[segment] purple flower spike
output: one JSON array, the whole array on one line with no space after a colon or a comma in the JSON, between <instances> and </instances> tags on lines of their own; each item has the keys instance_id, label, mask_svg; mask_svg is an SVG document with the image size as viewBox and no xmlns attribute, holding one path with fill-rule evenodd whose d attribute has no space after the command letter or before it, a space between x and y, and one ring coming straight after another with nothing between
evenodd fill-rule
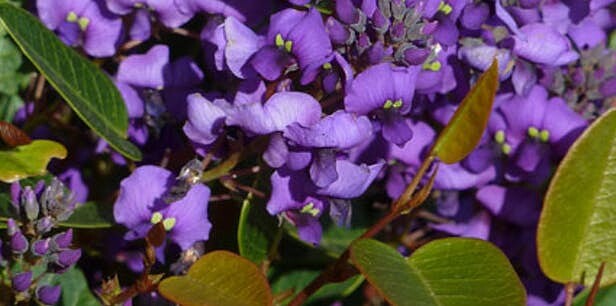
<instances>
[{"instance_id":1,"label":"purple flower spike","mask_svg":"<svg viewBox=\"0 0 616 306\"><path fill-rule=\"evenodd\" d=\"M20 292L26 291L29 288L32 281L32 272L30 271L26 271L28 272L24 272L14 275L12 279L12 286L13 290Z\"/></svg>"},{"instance_id":2,"label":"purple flower spike","mask_svg":"<svg viewBox=\"0 0 616 306\"><path fill-rule=\"evenodd\" d=\"M61 288L58 284L58 286L43 286L39 287L36 291L36 297L42 304L49 305L53 305L57 303L60 297L61 293Z\"/></svg>"},{"instance_id":3,"label":"purple flower spike","mask_svg":"<svg viewBox=\"0 0 616 306\"><path fill-rule=\"evenodd\" d=\"M40 18L47 27L58 32L61 39L67 44L73 46L82 45L87 53L93 56L100 57L106 57L115 54L116 48L122 34L122 21L120 17L110 12L102 0L86 0L66 1L60 2L52 0L37 0L37 9Z\"/></svg>"},{"instance_id":4,"label":"purple flower spike","mask_svg":"<svg viewBox=\"0 0 616 306\"><path fill-rule=\"evenodd\" d=\"M126 83L134 86L159 89L162 89L164 84L164 78L163 69L167 64L169 60L169 48L165 45L156 45L143 55L132 55L125 59L119 66L117 76L118 81Z\"/></svg>"}]
</instances>

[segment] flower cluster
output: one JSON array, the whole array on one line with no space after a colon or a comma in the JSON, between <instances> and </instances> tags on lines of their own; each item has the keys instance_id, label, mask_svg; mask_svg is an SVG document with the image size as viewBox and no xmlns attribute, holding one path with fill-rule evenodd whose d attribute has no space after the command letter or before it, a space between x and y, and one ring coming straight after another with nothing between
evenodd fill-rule
<instances>
[{"instance_id":1,"label":"flower cluster","mask_svg":"<svg viewBox=\"0 0 616 306\"><path fill-rule=\"evenodd\" d=\"M11 187L12 202L16 217L8 219L6 240L0 240L0 266L9 268L11 276L11 285L15 298L15 302L23 302L35 299L39 302L46 305L53 305L59 300L61 291L60 286L50 284L48 280L55 274L61 274L76 264L81 256L81 250L72 247L73 239L73 230L57 231L58 223L67 220L74 211L75 205L72 194L59 180L54 178L46 187L44 181L40 181L34 186L21 187L18 183L14 183Z\"/></svg>"},{"instance_id":2,"label":"flower cluster","mask_svg":"<svg viewBox=\"0 0 616 306\"><path fill-rule=\"evenodd\" d=\"M284 218L297 227L299 238L316 245L322 239L321 217L328 214L339 225L349 224L353 201L373 186L382 186L383 198L396 199L415 175L427 151L479 74L496 58L499 64L500 87L487 129L478 148L459 164L441 165L435 179L435 212L451 223L428 223L429 229L443 233L491 240L504 250L519 271L531 299L539 303L555 302L561 290L541 274L532 243L547 181L573 141L595 117L613 105L616 92L616 54L608 33L616 28L612 1L513 1L393 0L283 1L201 0L165 1L95 0L63 1L37 0L38 17L70 46L81 46L88 55L119 60L114 79L125 100L130 119L129 138L145 151L145 165L169 158L164 152L191 153L222 162L240 148L255 150L271 170L267 212ZM196 176L173 178L171 172L159 166L143 165L122 181L114 210L115 220L128 228L127 241L143 237L152 225L162 221L170 240L184 250L208 238L210 226L206 209L211 190L200 182L201 168ZM186 50L173 49L161 38L168 34L182 37ZM97 153L111 150L101 141ZM126 162L113 152L117 164Z\"/></svg>"}]
</instances>

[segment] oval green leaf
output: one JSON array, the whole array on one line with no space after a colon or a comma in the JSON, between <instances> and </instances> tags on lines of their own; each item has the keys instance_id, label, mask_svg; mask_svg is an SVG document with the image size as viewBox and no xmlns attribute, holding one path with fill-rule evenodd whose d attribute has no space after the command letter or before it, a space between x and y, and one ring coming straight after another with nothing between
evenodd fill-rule
<instances>
[{"instance_id":1,"label":"oval green leaf","mask_svg":"<svg viewBox=\"0 0 616 306\"><path fill-rule=\"evenodd\" d=\"M102 137L116 150L131 159L136 160L141 159L141 153L138 148L125 139L128 123L128 117L125 105L119 92L110 79L92 63L64 44L35 17L26 11L11 4L5 2L0 4L0 21L23 52L41 72L83 121L98 134Z\"/></svg>"},{"instance_id":2,"label":"oval green leaf","mask_svg":"<svg viewBox=\"0 0 616 306\"><path fill-rule=\"evenodd\" d=\"M106 208L104 205L100 205L94 202L87 202L78 206L70 217L65 221L58 224L61 226L75 228L85 228L89 229L104 228L108 228L114 226L114 221L110 204Z\"/></svg>"},{"instance_id":3,"label":"oval green leaf","mask_svg":"<svg viewBox=\"0 0 616 306\"><path fill-rule=\"evenodd\" d=\"M54 283L61 286L62 290L61 299L57 305L62 306L96 306L101 305L88 286L88 283L83 272L77 268L73 267L64 273L59 275L54 279Z\"/></svg>"},{"instance_id":4,"label":"oval green leaf","mask_svg":"<svg viewBox=\"0 0 616 306\"><path fill-rule=\"evenodd\" d=\"M237 234L239 251L240 255L250 260L255 264L259 265L268 259L270 250L275 244L277 239L278 227L276 221L265 209L265 205L256 204L252 202L252 195L250 195L244 200L240 216L238 230Z\"/></svg>"},{"instance_id":5,"label":"oval green leaf","mask_svg":"<svg viewBox=\"0 0 616 306\"><path fill-rule=\"evenodd\" d=\"M272 293L265 277L253 263L242 257L226 251L215 251L202 256L189 270L187 275L170 277L163 280L159 285L158 290L164 297L176 303L187 306L194 305L221 306L231 305L242 306L267 306L272 304L273 300Z\"/></svg>"},{"instance_id":6,"label":"oval green leaf","mask_svg":"<svg viewBox=\"0 0 616 306\"><path fill-rule=\"evenodd\" d=\"M351 248L351 259L353 263L376 289L393 305L412 305L459 306L470 305L474 306L511 305L526 305L526 295L522 285L511 265L503 253L491 244L482 240L462 238L448 238L433 241L420 248L408 259L403 258L395 249L375 240L365 239L355 242Z\"/></svg>"},{"instance_id":7,"label":"oval green leaf","mask_svg":"<svg viewBox=\"0 0 616 306\"><path fill-rule=\"evenodd\" d=\"M593 306L609 306L616 305L616 285L610 285L599 290L595 298ZM587 288L581 292L577 295L573 301L573 306L586 306L586 301L588 297L590 292L590 288Z\"/></svg>"},{"instance_id":8,"label":"oval green leaf","mask_svg":"<svg viewBox=\"0 0 616 306\"><path fill-rule=\"evenodd\" d=\"M12 149L0 151L0 181L11 183L27 177L42 175L46 172L47 165L52 158L58 158L62 159L66 157L67 153L66 149L62 144L48 140L33 140L30 144L16 147Z\"/></svg>"},{"instance_id":9,"label":"oval green leaf","mask_svg":"<svg viewBox=\"0 0 616 306\"><path fill-rule=\"evenodd\" d=\"M574 282L590 286L602 261L606 262L601 284L606 285L616 283L616 129L616 109L612 109L594 122L574 143L558 168L547 191L537 231L538 256L541 268L548 277L560 283Z\"/></svg>"},{"instance_id":10,"label":"oval green leaf","mask_svg":"<svg viewBox=\"0 0 616 306\"><path fill-rule=\"evenodd\" d=\"M466 157L478 144L486 127L492 108L493 103L498 86L499 77L498 74L498 63L495 57L489 69L482 74L466 96L447 125L441 133L432 149L431 153L447 164L455 163Z\"/></svg>"}]
</instances>

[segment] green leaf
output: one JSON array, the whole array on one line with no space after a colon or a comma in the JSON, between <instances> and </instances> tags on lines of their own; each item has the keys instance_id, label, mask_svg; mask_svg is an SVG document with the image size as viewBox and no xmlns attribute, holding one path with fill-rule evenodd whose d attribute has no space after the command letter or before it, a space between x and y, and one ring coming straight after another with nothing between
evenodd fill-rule
<instances>
[{"instance_id":1,"label":"green leaf","mask_svg":"<svg viewBox=\"0 0 616 306\"><path fill-rule=\"evenodd\" d=\"M56 142L48 140L33 140L30 144L16 147L12 149L0 151L0 181L11 183L27 177L45 174L47 165L51 158L58 158L62 159L66 157L67 152L64 146Z\"/></svg>"},{"instance_id":2,"label":"green leaf","mask_svg":"<svg viewBox=\"0 0 616 306\"><path fill-rule=\"evenodd\" d=\"M74 267L64 273L57 276L54 280L55 283L61 285L62 290L61 299L57 305L68 306L96 306L101 305L97 299L90 290L86 279L82 271Z\"/></svg>"},{"instance_id":3,"label":"green leaf","mask_svg":"<svg viewBox=\"0 0 616 306\"><path fill-rule=\"evenodd\" d=\"M285 292L291 290L296 294L309 284L315 278L319 275L321 271L315 270L293 269L295 270L286 271L281 273L275 272L271 279L272 287L272 291L276 294L280 294ZM323 305L325 301L331 301L343 299L353 293L364 281L364 277L359 274L342 282L336 283L329 283L325 285L309 297L305 304ZM294 295L291 295L281 303L290 302Z\"/></svg>"},{"instance_id":4,"label":"green leaf","mask_svg":"<svg viewBox=\"0 0 616 306\"><path fill-rule=\"evenodd\" d=\"M481 240L462 238L448 238L433 241L418 249L409 259L405 259L391 247L375 240L365 239L355 242L351 248L351 259L354 264L378 291L390 302L395 305L435 305L442 306L453 305L457 306L470 305L476 306L485 305L525 305L526 294L521 283L504 254L490 243Z\"/></svg>"},{"instance_id":5,"label":"green leaf","mask_svg":"<svg viewBox=\"0 0 616 306\"><path fill-rule=\"evenodd\" d=\"M3 222L10 218L15 218L17 217L15 213L14 209L11 203L11 198L8 194L2 193L0 193L0 221ZM0 227L1 226L5 224L0 223Z\"/></svg>"},{"instance_id":6,"label":"green leaf","mask_svg":"<svg viewBox=\"0 0 616 306\"><path fill-rule=\"evenodd\" d=\"M17 95L6 95L0 93L0 121L12 122L15 114L24 103L22 99Z\"/></svg>"},{"instance_id":7,"label":"green leaf","mask_svg":"<svg viewBox=\"0 0 616 306\"><path fill-rule=\"evenodd\" d=\"M229 305L244 306L264 306L271 305L273 297L266 279L256 265L244 258L233 253L225 251L214 251L203 256L191 267L186 276L175 276L164 279L159 285L158 291L166 298L176 303L189 306L194 305L223 306Z\"/></svg>"},{"instance_id":8,"label":"green leaf","mask_svg":"<svg viewBox=\"0 0 616 306\"><path fill-rule=\"evenodd\" d=\"M482 74L466 96L447 125L441 133L436 141L431 153L447 164L455 163L466 157L476 146L479 142L488 122L499 81L497 60L495 58L492 64L487 71Z\"/></svg>"},{"instance_id":9,"label":"green leaf","mask_svg":"<svg viewBox=\"0 0 616 306\"><path fill-rule=\"evenodd\" d=\"M128 118L126 108L118 90L108 77L92 63L65 45L35 17L26 11L8 3L0 3L0 21L24 53L31 61L46 77L49 82L61 95L84 122L111 145L115 149L132 160L141 160L141 153L138 148L125 139L128 122Z\"/></svg>"},{"instance_id":10,"label":"green leaf","mask_svg":"<svg viewBox=\"0 0 616 306\"><path fill-rule=\"evenodd\" d=\"M8 37L0 37L0 94L15 95L23 84L26 77L25 75L17 72L17 69L22 65L22 56L19 50L11 41Z\"/></svg>"},{"instance_id":11,"label":"green leaf","mask_svg":"<svg viewBox=\"0 0 616 306\"><path fill-rule=\"evenodd\" d=\"M599 290L595 298L595 302L594 306L609 306L616 305L616 285L612 285L603 288ZM590 291L590 288L587 288L576 296L573 302L573 306L584 306Z\"/></svg>"},{"instance_id":12,"label":"green leaf","mask_svg":"<svg viewBox=\"0 0 616 306\"><path fill-rule=\"evenodd\" d=\"M87 228L91 229L102 228L108 228L114 226L114 221L111 209L102 205L99 205L93 202L87 202L82 205L78 206L68 220L60 223L61 226L75 228Z\"/></svg>"},{"instance_id":13,"label":"green leaf","mask_svg":"<svg viewBox=\"0 0 616 306\"><path fill-rule=\"evenodd\" d=\"M606 262L601 284L606 285L616 283L616 198L616 109L612 109L596 120L574 143L556 171L547 191L537 231L538 256L541 268L548 277L560 283L574 282L591 286L602 260Z\"/></svg>"},{"instance_id":14,"label":"green leaf","mask_svg":"<svg viewBox=\"0 0 616 306\"><path fill-rule=\"evenodd\" d=\"M269 252L273 245L277 241L276 236L278 232L278 227L276 221L265 209L265 205L254 204L250 196L244 200L240 216L237 236L240 255L250 260L255 264L259 265L268 259Z\"/></svg>"}]
</instances>

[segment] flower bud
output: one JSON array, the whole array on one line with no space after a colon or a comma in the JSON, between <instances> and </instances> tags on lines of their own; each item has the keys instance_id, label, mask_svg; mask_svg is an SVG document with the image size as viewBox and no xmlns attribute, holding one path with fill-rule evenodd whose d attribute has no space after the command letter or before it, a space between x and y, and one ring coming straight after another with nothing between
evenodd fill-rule
<instances>
[{"instance_id":1,"label":"flower bud","mask_svg":"<svg viewBox=\"0 0 616 306\"><path fill-rule=\"evenodd\" d=\"M34 255L39 256L45 256L49 250L50 242L50 238L45 238L47 239L38 240L32 243L31 250Z\"/></svg>"},{"instance_id":2,"label":"flower bud","mask_svg":"<svg viewBox=\"0 0 616 306\"><path fill-rule=\"evenodd\" d=\"M61 292L61 288L58 284L58 286L43 286L39 287L36 291L36 298L43 304L48 305L52 305L58 302Z\"/></svg>"},{"instance_id":3,"label":"flower bud","mask_svg":"<svg viewBox=\"0 0 616 306\"><path fill-rule=\"evenodd\" d=\"M20 230L17 224L14 219L10 218L7 221L7 234L12 237L14 235L18 232L20 232Z\"/></svg>"},{"instance_id":4,"label":"flower bud","mask_svg":"<svg viewBox=\"0 0 616 306\"><path fill-rule=\"evenodd\" d=\"M63 268L67 268L73 265L78 261L81 256L81 249L69 249L71 250L66 250L59 253L55 262L57 265Z\"/></svg>"},{"instance_id":5,"label":"flower bud","mask_svg":"<svg viewBox=\"0 0 616 306\"><path fill-rule=\"evenodd\" d=\"M20 292L26 291L29 287L32 281L32 273L33 272L29 271L28 272L24 272L14 275L12 279L12 286L13 290Z\"/></svg>"},{"instance_id":6,"label":"flower bud","mask_svg":"<svg viewBox=\"0 0 616 306\"><path fill-rule=\"evenodd\" d=\"M49 215L40 219L36 222L36 228L39 234L43 234L48 232L53 228L54 224L52 219Z\"/></svg>"},{"instance_id":7,"label":"flower bud","mask_svg":"<svg viewBox=\"0 0 616 306\"><path fill-rule=\"evenodd\" d=\"M350 0L339 0L335 2L335 10L338 17L341 21L347 24L356 24L359 20L359 14L357 9Z\"/></svg>"},{"instance_id":8,"label":"flower bud","mask_svg":"<svg viewBox=\"0 0 616 306\"><path fill-rule=\"evenodd\" d=\"M20 254L21 254L25 253L28 249L29 244L27 239L26 238L21 232L16 232L11 238L10 242L11 248L13 253Z\"/></svg>"},{"instance_id":9,"label":"flower bud","mask_svg":"<svg viewBox=\"0 0 616 306\"><path fill-rule=\"evenodd\" d=\"M30 186L26 186L23 191L21 195L21 204L25 211L27 217L30 221L37 219L39 212L39 204L36 198L36 195Z\"/></svg>"},{"instance_id":10,"label":"flower bud","mask_svg":"<svg viewBox=\"0 0 616 306\"><path fill-rule=\"evenodd\" d=\"M352 43L352 39L351 32L344 25L334 18L329 17L325 23L326 29L332 42L332 43L342 45Z\"/></svg>"},{"instance_id":11,"label":"flower bud","mask_svg":"<svg viewBox=\"0 0 616 306\"><path fill-rule=\"evenodd\" d=\"M68 249L71 245L73 237L73 233L72 229L69 229L65 232L54 235L53 240L53 248L56 250L61 250Z\"/></svg>"},{"instance_id":12,"label":"flower bud","mask_svg":"<svg viewBox=\"0 0 616 306\"><path fill-rule=\"evenodd\" d=\"M390 20L386 17L384 15L379 9L375 10L372 16L372 22L375 30L380 33L386 33L390 25Z\"/></svg>"}]
</instances>

